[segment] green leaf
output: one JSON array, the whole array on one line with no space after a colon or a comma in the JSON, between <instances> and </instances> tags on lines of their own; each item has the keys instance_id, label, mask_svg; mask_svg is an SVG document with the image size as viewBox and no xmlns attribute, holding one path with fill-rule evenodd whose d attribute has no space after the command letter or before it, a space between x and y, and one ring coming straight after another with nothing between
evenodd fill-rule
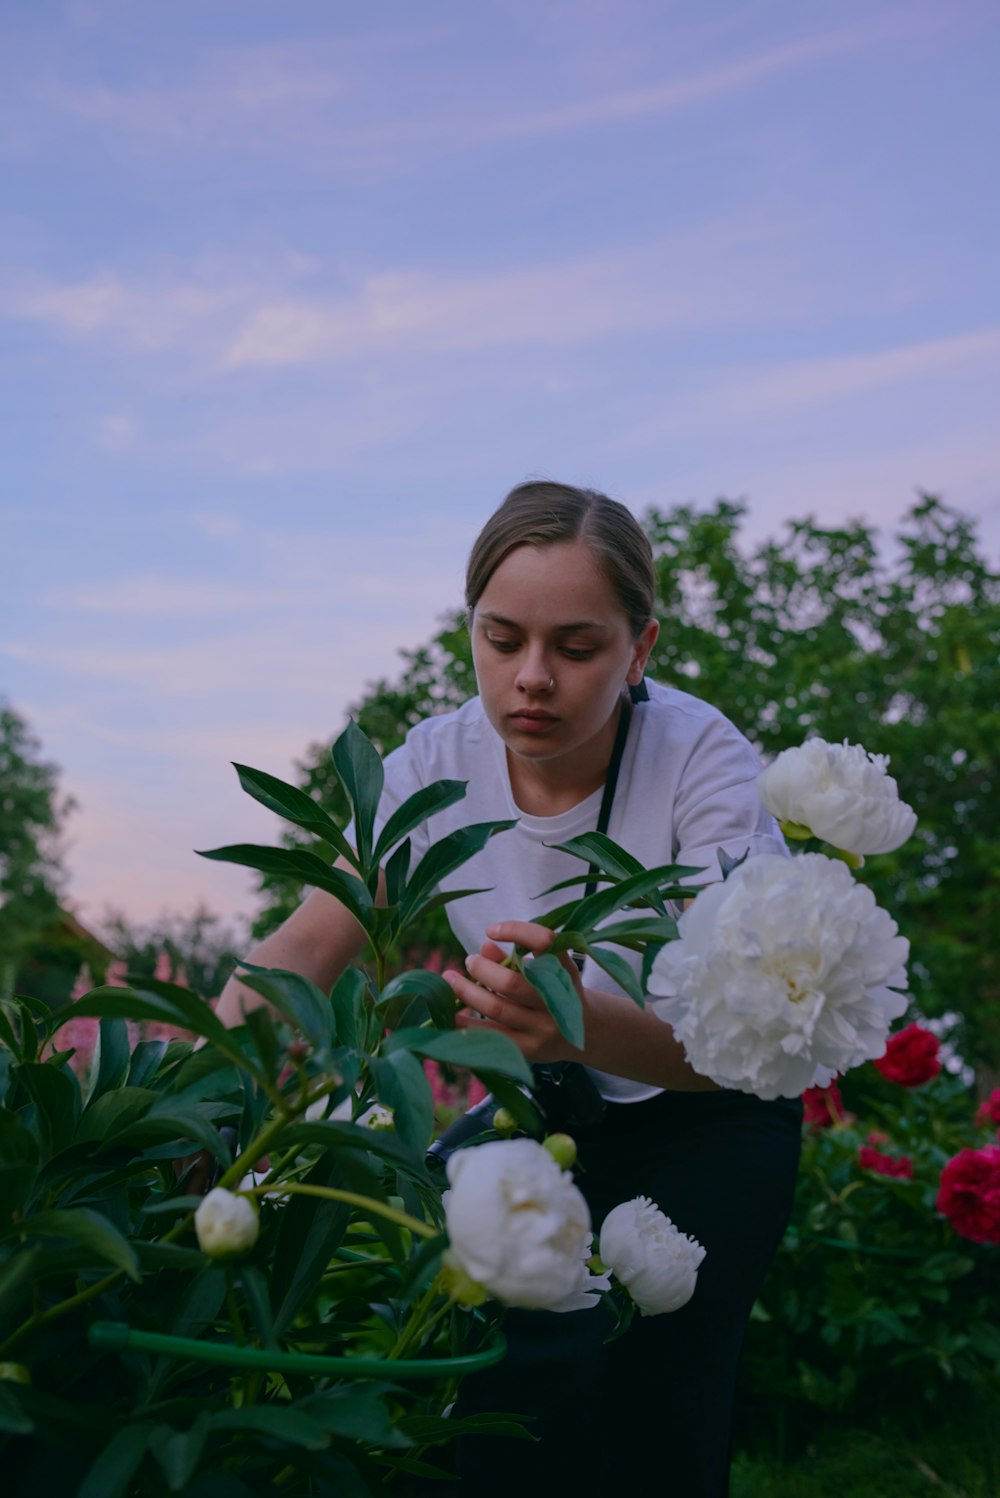
<instances>
[{"instance_id":1,"label":"green leaf","mask_svg":"<svg viewBox=\"0 0 1000 1498\"><path fill-rule=\"evenodd\" d=\"M582 1003L572 978L557 956L545 954L525 964L525 977L541 996L561 1035L575 1048L582 1049L585 1040Z\"/></svg>"},{"instance_id":2,"label":"green leaf","mask_svg":"<svg viewBox=\"0 0 1000 1498\"><path fill-rule=\"evenodd\" d=\"M143 976L134 978L129 987L100 987L93 990L60 1016L60 1022L75 1016L157 1021L175 1026L211 1041L224 1054L232 1055L240 1062L244 1061L232 1034L215 1015L208 1003L189 989Z\"/></svg>"},{"instance_id":3,"label":"green leaf","mask_svg":"<svg viewBox=\"0 0 1000 1498\"><path fill-rule=\"evenodd\" d=\"M133 1123L145 1116L153 1105L159 1100L161 1095L150 1089L129 1086L114 1092L108 1093L89 1104L82 1117L75 1133L75 1142L98 1141L104 1146L110 1147L121 1134L126 1133Z\"/></svg>"},{"instance_id":4,"label":"green leaf","mask_svg":"<svg viewBox=\"0 0 1000 1498\"><path fill-rule=\"evenodd\" d=\"M0 1266L0 1325L13 1318L29 1294L36 1277L40 1277L44 1267L44 1254L37 1244L16 1250Z\"/></svg>"},{"instance_id":5,"label":"green leaf","mask_svg":"<svg viewBox=\"0 0 1000 1498\"><path fill-rule=\"evenodd\" d=\"M70 1144L81 1110L82 1102L78 1083L72 1071L50 1062L43 1063L25 1062L18 1067L18 1078L30 1096L35 1107L39 1140L46 1157L54 1155Z\"/></svg>"},{"instance_id":6,"label":"green leaf","mask_svg":"<svg viewBox=\"0 0 1000 1498\"><path fill-rule=\"evenodd\" d=\"M333 1256L342 1243L351 1211L347 1204L303 1195L295 1195L284 1205L269 1278L270 1304L274 1308L272 1332L279 1337L292 1322L305 1302L313 1293ZM329 1186L338 1184L336 1161L324 1155L304 1179L310 1185Z\"/></svg>"},{"instance_id":7,"label":"green leaf","mask_svg":"<svg viewBox=\"0 0 1000 1498\"><path fill-rule=\"evenodd\" d=\"M0 1112L0 1232L6 1227L15 1211L23 1211L36 1177L39 1163L39 1147L33 1135L14 1114L4 1110Z\"/></svg>"},{"instance_id":8,"label":"green leaf","mask_svg":"<svg viewBox=\"0 0 1000 1498\"><path fill-rule=\"evenodd\" d=\"M35 1423L23 1408L15 1392L16 1385L0 1386L0 1431L13 1435L28 1435L35 1431Z\"/></svg>"},{"instance_id":9,"label":"green leaf","mask_svg":"<svg viewBox=\"0 0 1000 1498\"><path fill-rule=\"evenodd\" d=\"M541 1140L545 1131L544 1121L531 1097L507 1077L501 1076L482 1068L476 1073L498 1105L506 1108L515 1119L520 1129L531 1137Z\"/></svg>"},{"instance_id":10,"label":"green leaf","mask_svg":"<svg viewBox=\"0 0 1000 1498\"><path fill-rule=\"evenodd\" d=\"M380 864L386 853L414 829L432 816L463 799L467 790L467 781L445 779L434 782L416 792L401 804L390 817L384 826L374 850L373 861Z\"/></svg>"},{"instance_id":11,"label":"green leaf","mask_svg":"<svg viewBox=\"0 0 1000 1498\"><path fill-rule=\"evenodd\" d=\"M259 967L244 960L240 962L238 974L240 981L266 999L316 1046L326 1048L333 1042L333 1013L328 995L308 979L292 971Z\"/></svg>"},{"instance_id":12,"label":"green leaf","mask_svg":"<svg viewBox=\"0 0 1000 1498\"><path fill-rule=\"evenodd\" d=\"M482 1030L456 1030L446 1033L421 1030L395 1031L386 1041L382 1053L388 1055L400 1048L437 1060L467 1068L477 1073L483 1069L509 1077L527 1086L531 1086L531 1071L521 1052L509 1038L497 1032Z\"/></svg>"},{"instance_id":13,"label":"green leaf","mask_svg":"<svg viewBox=\"0 0 1000 1498\"><path fill-rule=\"evenodd\" d=\"M353 812L359 858L366 877L372 870L373 861L374 824L384 783L384 773L381 761L369 739L352 719L333 745L331 751L332 761L348 796Z\"/></svg>"},{"instance_id":14,"label":"green leaf","mask_svg":"<svg viewBox=\"0 0 1000 1498\"><path fill-rule=\"evenodd\" d=\"M139 1469L146 1451L151 1424L143 1422L126 1426L118 1430L90 1468L78 1490L77 1498L124 1498L132 1478Z\"/></svg>"},{"instance_id":15,"label":"green leaf","mask_svg":"<svg viewBox=\"0 0 1000 1498\"><path fill-rule=\"evenodd\" d=\"M417 866L410 879L401 909L401 919L410 920L422 909L426 897L434 891L440 880L458 868L481 850L492 836L516 825L516 820L501 820L474 824L454 831L432 845Z\"/></svg>"},{"instance_id":16,"label":"green leaf","mask_svg":"<svg viewBox=\"0 0 1000 1498\"><path fill-rule=\"evenodd\" d=\"M644 871L641 862L605 834L595 830L582 834L563 843L548 846L582 859L595 866L599 875L606 874L615 879L623 879Z\"/></svg>"},{"instance_id":17,"label":"green leaf","mask_svg":"<svg viewBox=\"0 0 1000 1498\"><path fill-rule=\"evenodd\" d=\"M399 1007L398 1000L422 1000L424 1012L419 1018L410 1017L409 1024L422 1024L428 1017L437 1029L453 1029L457 1003L454 992L439 974L423 969L413 969L398 975L385 986L376 1002L384 1024L390 1028L400 1028L405 1008Z\"/></svg>"},{"instance_id":18,"label":"green leaf","mask_svg":"<svg viewBox=\"0 0 1000 1498\"><path fill-rule=\"evenodd\" d=\"M310 1450L320 1450L330 1445L330 1436L316 1420L301 1414L293 1407L280 1408L273 1405L256 1405L251 1407L225 1410L211 1414L209 1418L212 1430L246 1430L256 1435L278 1440Z\"/></svg>"},{"instance_id":19,"label":"green leaf","mask_svg":"<svg viewBox=\"0 0 1000 1498\"><path fill-rule=\"evenodd\" d=\"M120 1019L105 1018L100 1021L94 1063L94 1080L90 1094L90 1100L122 1086L129 1072L131 1050L126 1022Z\"/></svg>"},{"instance_id":20,"label":"green leaf","mask_svg":"<svg viewBox=\"0 0 1000 1498\"><path fill-rule=\"evenodd\" d=\"M411 854L411 841L407 837L399 845L385 863L385 891L387 907L391 909L398 909L404 895Z\"/></svg>"},{"instance_id":21,"label":"green leaf","mask_svg":"<svg viewBox=\"0 0 1000 1498\"><path fill-rule=\"evenodd\" d=\"M659 944L677 939L677 924L675 919L668 915L658 917L629 919L609 925L602 925L592 933L590 940L625 945L655 941Z\"/></svg>"},{"instance_id":22,"label":"green leaf","mask_svg":"<svg viewBox=\"0 0 1000 1498\"><path fill-rule=\"evenodd\" d=\"M367 1023L367 1013L365 1003L367 981L364 974L354 966L349 966L334 986L331 995L336 1040L339 1045L359 1050L365 1049Z\"/></svg>"},{"instance_id":23,"label":"green leaf","mask_svg":"<svg viewBox=\"0 0 1000 1498\"><path fill-rule=\"evenodd\" d=\"M234 763L242 788L262 805L332 846L339 855L351 863L355 868L359 867L357 856L345 839L342 831L323 808L304 791L264 772Z\"/></svg>"},{"instance_id":24,"label":"green leaf","mask_svg":"<svg viewBox=\"0 0 1000 1498\"><path fill-rule=\"evenodd\" d=\"M274 1332L273 1315L269 1290L269 1277L254 1265L246 1265L240 1268L240 1280L246 1300L263 1346L273 1347L277 1345Z\"/></svg>"},{"instance_id":25,"label":"green leaf","mask_svg":"<svg viewBox=\"0 0 1000 1498\"><path fill-rule=\"evenodd\" d=\"M406 1172L422 1182L428 1179L422 1161L415 1161L413 1154L391 1130L374 1131L361 1126L344 1122L314 1121L289 1126L282 1136L282 1141L288 1145L301 1144L317 1146L336 1155L342 1165L353 1155L366 1152L374 1154L391 1165Z\"/></svg>"},{"instance_id":26,"label":"green leaf","mask_svg":"<svg viewBox=\"0 0 1000 1498\"><path fill-rule=\"evenodd\" d=\"M212 860L228 862L255 869L261 872L282 875L330 893L349 910L367 933L372 923L373 900L370 892L362 881L343 870L331 866L315 854L303 849L280 848L263 845L232 845L210 850L196 850L198 855Z\"/></svg>"},{"instance_id":27,"label":"green leaf","mask_svg":"<svg viewBox=\"0 0 1000 1498\"><path fill-rule=\"evenodd\" d=\"M125 1272L131 1279L138 1281L140 1277L138 1261L133 1247L118 1229L104 1216L90 1208L78 1207L64 1210L58 1209L32 1214L18 1224L18 1231L27 1236L42 1236L68 1239Z\"/></svg>"},{"instance_id":28,"label":"green leaf","mask_svg":"<svg viewBox=\"0 0 1000 1498\"><path fill-rule=\"evenodd\" d=\"M155 1076L168 1048L168 1041L164 1039L139 1041L132 1052L127 1082L130 1087L142 1087Z\"/></svg>"},{"instance_id":29,"label":"green leaf","mask_svg":"<svg viewBox=\"0 0 1000 1498\"><path fill-rule=\"evenodd\" d=\"M624 957L617 953L605 950L602 946L594 943L588 946L588 954L641 1008L645 1008L645 997L642 985L634 970Z\"/></svg>"},{"instance_id":30,"label":"green leaf","mask_svg":"<svg viewBox=\"0 0 1000 1498\"><path fill-rule=\"evenodd\" d=\"M641 901L660 890L662 886L701 872L688 866L666 865L634 874L608 889L598 892L581 902L574 910L573 927L592 933L599 924L616 911L631 903ZM698 892L689 890L684 893L691 895Z\"/></svg>"},{"instance_id":31,"label":"green leaf","mask_svg":"<svg viewBox=\"0 0 1000 1498\"><path fill-rule=\"evenodd\" d=\"M348 1387L328 1390L298 1401L296 1409L318 1424L331 1435L386 1447L410 1446L411 1442L400 1430L381 1397L369 1387Z\"/></svg>"},{"instance_id":32,"label":"green leaf","mask_svg":"<svg viewBox=\"0 0 1000 1498\"><path fill-rule=\"evenodd\" d=\"M210 1415L202 1410L188 1431L178 1431L165 1424L157 1425L149 1432L148 1447L160 1468L171 1492L181 1492L190 1481L200 1461L210 1426Z\"/></svg>"},{"instance_id":33,"label":"green leaf","mask_svg":"<svg viewBox=\"0 0 1000 1498\"><path fill-rule=\"evenodd\" d=\"M429 1145L433 1129L433 1096L429 1082L419 1061L408 1050L398 1050L383 1059L370 1058L368 1064L379 1099L383 1105L393 1110L395 1127L400 1139L419 1156L423 1156Z\"/></svg>"}]
</instances>

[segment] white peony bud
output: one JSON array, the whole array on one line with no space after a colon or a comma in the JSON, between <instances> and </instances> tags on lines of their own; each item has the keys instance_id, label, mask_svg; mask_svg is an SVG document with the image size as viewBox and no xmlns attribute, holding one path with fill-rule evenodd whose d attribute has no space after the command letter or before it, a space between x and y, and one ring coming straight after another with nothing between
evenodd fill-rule
<instances>
[{"instance_id":1,"label":"white peony bud","mask_svg":"<svg viewBox=\"0 0 1000 1498\"><path fill-rule=\"evenodd\" d=\"M650 978L650 1008L671 1026L695 1071L722 1085L766 1098L797 1097L810 1085L827 1086L838 1073L883 1054L891 1023L904 1012L908 943L866 886L859 884L840 860L807 853L793 859L764 854L741 865L725 882L707 887L678 921L679 939L659 950Z\"/></svg>"},{"instance_id":2,"label":"white peony bud","mask_svg":"<svg viewBox=\"0 0 1000 1498\"><path fill-rule=\"evenodd\" d=\"M357 1124L375 1131L382 1131L395 1130L394 1110L376 1102L370 1106L358 1117Z\"/></svg>"},{"instance_id":3,"label":"white peony bud","mask_svg":"<svg viewBox=\"0 0 1000 1498\"><path fill-rule=\"evenodd\" d=\"M643 1316L676 1311L690 1300L695 1290L698 1269L707 1251L696 1241L682 1233L648 1198L638 1197L617 1207L606 1217L600 1232L600 1254L603 1262L626 1288Z\"/></svg>"},{"instance_id":4,"label":"white peony bud","mask_svg":"<svg viewBox=\"0 0 1000 1498\"><path fill-rule=\"evenodd\" d=\"M247 1253L256 1243L259 1231L258 1212L253 1202L246 1197L235 1195L223 1187L216 1187L206 1194L195 1213L195 1229L201 1250L211 1258L235 1257Z\"/></svg>"},{"instance_id":5,"label":"white peony bud","mask_svg":"<svg viewBox=\"0 0 1000 1498\"><path fill-rule=\"evenodd\" d=\"M883 853L899 848L913 833L917 814L899 798L896 782L887 772L888 757L871 754L859 745L829 743L814 737L799 747L783 751L758 778L758 790L764 806L783 823L809 832L832 846L855 855Z\"/></svg>"},{"instance_id":6,"label":"white peony bud","mask_svg":"<svg viewBox=\"0 0 1000 1498\"><path fill-rule=\"evenodd\" d=\"M497 1299L520 1307L566 1309L559 1303L574 1300L573 1307L598 1303L586 1262L590 1252L591 1223L586 1201L571 1179L536 1140L522 1139L493 1141L454 1152L446 1167L451 1188L444 1200L450 1247L447 1260Z\"/></svg>"}]
</instances>

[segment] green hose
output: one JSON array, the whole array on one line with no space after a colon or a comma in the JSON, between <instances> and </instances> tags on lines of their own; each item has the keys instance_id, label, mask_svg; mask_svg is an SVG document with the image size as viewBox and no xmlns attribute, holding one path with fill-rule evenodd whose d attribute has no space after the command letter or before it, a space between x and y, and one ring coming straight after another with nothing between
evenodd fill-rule
<instances>
[{"instance_id":1,"label":"green hose","mask_svg":"<svg viewBox=\"0 0 1000 1498\"><path fill-rule=\"evenodd\" d=\"M450 1377L475 1372L499 1362L506 1353L506 1342L500 1330L495 1331L488 1347L476 1354L428 1359L341 1358L324 1355L239 1346L136 1330L124 1323L98 1322L89 1327L88 1342L96 1349L108 1351L135 1350L172 1356L224 1366L275 1372L354 1377L376 1377L390 1380Z\"/></svg>"}]
</instances>

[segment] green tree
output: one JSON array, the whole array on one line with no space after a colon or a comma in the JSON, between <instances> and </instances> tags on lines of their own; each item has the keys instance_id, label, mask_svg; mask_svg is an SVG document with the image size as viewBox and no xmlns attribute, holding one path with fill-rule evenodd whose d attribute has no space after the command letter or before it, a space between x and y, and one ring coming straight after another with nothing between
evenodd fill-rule
<instances>
[{"instance_id":1,"label":"green tree","mask_svg":"<svg viewBox=\"0 0 1000 1498\"><path fill-rule=\"evenodd\" d=\"M52 928L59 918L59 895L64 879L58 839L73 802L60 794L57 767L41 758L41 745L21 716L7 704L0 703L0 994L10 992L19 965L36 940Z\"/></svg>"},{"instance_id":2,"label":"green tree","mask_svg":"<svg viewBox=\"0 0 1000 1498\"><path fill-rule=\"evenodd\" d=\"M864 875L915 945L910 977L916 1004L928 1016L955 1009L965 1017L964 1047L982 1064L1000 1053L997 958L991 935L1000 919L1000 853L994 835L1000 798L992 722L1000 695L1000 578L981 554L973 523L934 497L923 496L884 547L873 527L859 521L840 528L822 528L812 519L790 522L781 538L749 547L740 535L746 507L721 500L702 514L687 506L648 514L645 523L654 549L661 633L648 668L654 679L692 691L721 708L768 758L814 733L835 742L846 738L889 756L902 793L921 818L912 841ZM464 617L456 612L427 646L404 653L400 679L374 683L352 713L384 754L422 717L456 707L475 690ZM299 781L343 825L347 818L325 745L313 745L299 767ZM266 877L260 886L266 903L254 930L271 930L297 902L302 891L288 882Z\"/></svg>"},{"instance_id":3,"label":"green tree","mask_svg":"<svg viewBox=\"0 0 1000 1498\"><path fill-rule=\"evenodd\" d=\"M219 994L240 957L245 955L247 943L243 929L235 925L227 925L220 916L202 904L189 914L173 914L145 924L131 923L123 912L112 911L103 923L103 935L108 945L123 963L130 974L156 976L158 964L167 958L174 983L185 981L197 993L210 997Z\"/></svg>"}]
</instances>

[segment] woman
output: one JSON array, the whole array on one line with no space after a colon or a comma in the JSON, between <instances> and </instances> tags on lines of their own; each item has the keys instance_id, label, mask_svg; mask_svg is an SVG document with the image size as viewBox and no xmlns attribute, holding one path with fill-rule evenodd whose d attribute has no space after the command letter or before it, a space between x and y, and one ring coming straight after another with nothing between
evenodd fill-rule
<instances>
[{"instance_id":1,"label":"woman","mask_svg":"<svg viewBox=\"0 0 1000 1498\"><path fill-rule=\"evenodd\" d=\"M576 1480L589 1493L655 1491L687 1498L719 1498L727 1492L729 1433L739 1348L752 1303L788 1218L799 1146L800 1106L722 1091L692 1071L667 1025L624 995L589 959L581 972L565 957L584 1004L585 1044L578 1052L562 1038L535 992L520 974L501 965L506 943L540 955L553 938L535 919L554 903L543 891L585 867L553 846L594 828L603 810L608 834L648 867L675 861L702 870L695 883L721 878L719 857L782 851L778 831L756 796L757 759L748 743L719 712L686 693L644 682L644 669L658 634L651 550L641 527L624 507L597 493L539 481L514 489L475 541L467 572L467 603L479 695L456 712L426 719L387 760L381 820L419 786L444 777L468 780L467 799L432 818L414 841L414 861L430 842L469 822L517 817L517 826L492 840L451 882L484 890L449 906L453 929L468 953L465 971L445 974L462 1005L458 1026L500 1030L534 1063L582 1061L607 1103L602 1123L580 1140L579 1176L597 1229L611 1206L645 1194L707 1249L694 1299L678 1313L635 1320L627 1335L608 1346L605 1313L512 1312L505 1323L511 1352L498 1369L465 1381L458 1414L495 1410L530 1414L537 1443L482 1437L459 1443L463 1493L548 1494ZM328 987L361 946L360 934L341 905L316 891L253 956L259 963L294 968ZM219 1011L236 1023L247 991L231 984Z\"/></svg>"}]
</instances>

